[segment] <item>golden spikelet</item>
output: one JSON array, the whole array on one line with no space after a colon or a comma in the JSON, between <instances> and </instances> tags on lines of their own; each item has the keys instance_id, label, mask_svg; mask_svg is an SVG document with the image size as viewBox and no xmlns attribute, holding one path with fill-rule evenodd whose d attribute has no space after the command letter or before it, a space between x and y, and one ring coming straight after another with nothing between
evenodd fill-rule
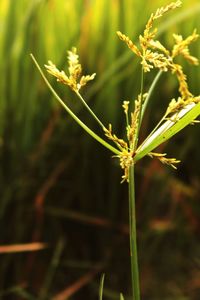
<instances>
[{"instance_id":1,"label":"golden spikelet","mask_svg":"<svg viewBox=\"0 0 200 300\"><path fill-rule=\"evenodd\" d=\"M145 40L147 44L155 37L157 31L156 27L152 32L150 30L152 29L154 21L158 19L163 16L163 15L169 11L177 8L181 6L182 2L180 1L175 1L177 2L173 2L168 5L164 7L158 8L155 13L152 13L145 27L144 34L143 33L144 40ZM144 47L144 44L143 45Z\"/></svg>"},{"instance_id":2,"label":"golden spikelet","mask_svg":"<svg viewBox=\"0 0 200 300\"><path fill-rule=\"evenodd\" d=\"M141 56L141 52L139 50L136 45L134 45L132 41L131 41L129 37L124 34L123 34L119 31L117 31L117 34L119 38L127 44L128 48L130 48L136 55L140 57Z\"/></svg>"},{"instance_id":3,"label":"golden spikelet","mask_svg":"<svg viewBox=\"0 0 200 300\"><path fill-rule=\"evenodd\" d=\"M165 115L165 119L170 119L170 116L174 114L179 112L187 106L192 103L194 104L194 103L196 104L200 102L200 96L194 97L192 95L192 97L185 99L184 99L180 97L179 96L177 100L173 99L170 102L166 111Z\"/></svg>"},{"instance_id":4,"label":"golden spikelet","mask_svg":"<svg viewBox=\"0 0 200 300\"><path fill-rule=\"evenodd\" d=\"M103 129L104 129L105 136L106 136L116 144L120 150L125 149L129 148L128 147L127 143L122 139L119 139L116 135L112 133L112 126L110 123L108 129L104 127Z\"/></svg>"},{"instance_id":5,"label":"golden spikelet","mask_svg":"<svg viewBox=\"0 0 200 300\"><path fill-rule=\"evenodd\" d=\"M49 65L45 65L46 68L48 72L49 73L57 78L57 81L67 85L71 84L70 83L69 77L66 75L64 71L59 71L55 65L56 64L53 64L49 59L48 64Z\"/></svg>"},{"instance_id":6,"label":"golden spikelet","mask_svg":"<svg viewBox=\"0 0 200 300\"><path fill-rule=\"evenodd\" d=\"M161 163L166 164L170 166L175 169L177 169L176 164L180 163L181 161L174 158L169 158L165 157L166 155L166 153L158 153L150 152L148 155L152 158L154 157L158 159Z\"/></svg>"},{"instance_id":7,"label":"golden spikelet","mask_svg":"<svg viewBox=\"0 0 200 300\"><path fill-rule=\"evenodd\" d=\"M85 86L88 82L94 79L96 75L94 72L92 75L90 75L82 76L80 80L80 85L81 87Z\"/></svg>"},{"instance_id":8,"label":"golden spikelet","mask_svg":"<svg viewBox=\"0 0 200 300\"><path fill-rule=\"evenodd\" d=\"M172 2L166 6L164 7L159 8L157 9L155 14L154 15L153 19L155 20L161 17L166 13L171 10L173 10L180 7L182 5L182 1L179 0L175 2Z\"/></svg>"},{"instance_id":9,"label":"golden spikelet","mask_svg":"<svg viewBox=\"0 0 200 300\"><path fill-rule=\"evenodd\" d=\"M196 41L197 40L199 36L196 32L196 29L195 29L192 34L185 39L180 35L174 34L173 36L176 44L174 46L172 52L172 58L176 57L178 55L183 55L183 57L191 63L195 65L198 65L198 59L195 57L190 55L189 49L188 47L191 43Z\"/></svg>"},{"instance_id":10,"label":"golden spikelet","mask_svg":"<svg viewBox=\"0 0 200 300\"><path fill-rule=\"evenodd\" d=\"M165 72L168 71L169 67L169 60L164 54L156 52L150 51L152 50L147 50L145 55L141 63L145 72L149 72L153 67L157 68Z\"/></svg>"},{"instance_id":11,"label":"golden spikelet","mask_svg":"<svg viewBox=\"0 0 200 300\"><path fill-rule=\"evenodd\" d=\"M185 99L189 98L193 95L192 94L189 90L188 84L187 81L187 77L185 73L184 73L181 65L173 63L171 67L172 73L175 73L179 82L179 91L181 95L182 98Z\"/></svg>"},{"instance_id":12,"label":"golden spikelet","mask_svg":"<svg viewBox=\"0 0 200 300\"><path fill-rule=\"evenodd\" d=\"M169 117L169 116L178 112L185 107L185 101L180 97L179 96L178 100L172 99L169 104L165 114L165 118Z\"/></svg>"},{"instance_id":13,"label":"golden spikelet","mask_svg":"<svg viewBox=\"0 0 200 300\"><path fill-rule=\"evenodd\" d=\"M124 110L125 115L127 115L128 114L129 104L131 102L127 101L123 101L123 103L122 107Z\"/></svg>"},{"instance_id":14,"label":"golden spikelet","mask_svg":"<svg viewBox=\"0 0 200 300\"><path fill-rule=\"evenodd\" d=\"M75 83L78 80L82 72L82 68L80 64L79 63L79 58L77 54L77 51L75 47L73 47L71 51L68 51L68 60L69 68L68 66L69 74L71 79L74 79Z\"/></svg>"},{"instance_id":15,"label":"golden spikelet","mask_svg":"<svg viewBox=\"0 0 200 300\"><path fill-rule=\"evenodd\" d=\"M167 56L171 55L170 54L170 52L157 40L151 40L149 43L149 47L152 49L157 50L162 52Z\"/></svg>"},{"instance_id":16,"label":"golden spikelet","mask_svg":"<svg viewBox=\"0 0 200 300\"><path fill-rule=\"evenodd\" d=\"M137 100L135 100L135 105L134 112L131 113L131 118L130 127L128 133L128 138L130 147L132 150L134 143L136 134L136 130L138 122L138 117L140 112L141 102L141 96L139 95Z\"/></svg>"},{"instance_id":17,"label":"golden spikelet","mask_svg":"<svg viewBox=\"0 0 200 300\"><path fill-rule=\"evenodd\" d=\"M93 80L96 74L95 73L91 75L81 76L82 70L81 64L79 62L79 57L78 55L75 47L73 47L71 51L68 51L68 66L69 76L66 75L64 71L59 71L55 65L50 61L48 61L48 65L44 65L49 73L57 78L57 81L69 86L73 91L78 92L81 88L82 87L86 85L88 81Z\"/></svg>"},{"instance_id":18,"label":"golden spikelet","mask_svg":"<svg viewBox=\"0 0 200 300\"><path fill-rule=\"evenodd\" d=\"M129 174L129 169L134 163L134 158L133 160L134 153L130 151L128 151L125 149L123 149L121 153L116 157L118 157L120 161L120 165L122 169L124 172L123 176L122 174L122 179L121 183L124 183L122 182L126 181L128 182Z\"/></svg>"}]
</instances>

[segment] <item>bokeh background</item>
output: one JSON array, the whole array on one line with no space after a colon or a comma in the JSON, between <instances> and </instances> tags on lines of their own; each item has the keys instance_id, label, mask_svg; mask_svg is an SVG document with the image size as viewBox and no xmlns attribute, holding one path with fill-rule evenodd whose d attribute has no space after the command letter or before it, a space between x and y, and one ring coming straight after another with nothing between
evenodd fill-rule
<instances>
[{"instance_id":1,"label":"bokeh background","mask_svg":"<svg viewBox=\"0 0 200 300\"><path fill-rule=\"evenodd\" d=\"M116 160L111 158L111 154L83 132L57 103L48 90L30 58L32 52L42 66L50 59L61 69L66 69L66 50L77 47L85 74L97 73L96 79L84 89L84 96L91 107L105 124L112 123L116 134L123 136L125 123L121 105L124 100L134 100L138 93L140 82L140 65L138 61L116 35L117 30L124 32L136 42L149 16L158 7L170 3L164 0L0 0L0 211L0 299L52 299L56 300L73 299L98 299L100 274L105 273L104 299L119 299L119 292L123 292L126 300L131 298L130 273L127 184L120 184L122 173ZM142 296L142 300L200 300L200 154L199 124L187 128L159 149L182 161L177 171L162 165L158 161L146 158L136 166L136 182L139 258ZM184 0L181 8L168 14L157 24L161 41L170 48L173 44L172 33L180 33L186 38L196 27L200 33L200 0ZM172 75L163 75L154 91L141 132L141 140L152 129L164 111L170 99L177 95L177 81ZM58 93L84 122L100 134L99 130L73 93L49 76L50 81ZM195 95L199 95L200 69L183 62L191 90ZM191 53L200 59L200 41L192 44ZM145 88L149 87L156 73L152 72L145 78ZM36 251L36 243L44 243L47 247ZM31 251L25 251L24 244L30 244ZM7 246L20 245L18 249Z\"/></svg>"}]
</instances>

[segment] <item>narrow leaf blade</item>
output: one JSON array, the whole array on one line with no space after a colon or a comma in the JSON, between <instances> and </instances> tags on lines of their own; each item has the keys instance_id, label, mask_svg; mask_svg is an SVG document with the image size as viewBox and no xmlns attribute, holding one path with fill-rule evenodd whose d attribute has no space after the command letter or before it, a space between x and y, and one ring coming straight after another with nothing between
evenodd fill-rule
<instances>
[{"instance_id":1,"label":"narrow leaf blade","mask_svg":"<svg viewBox=\"0 0 200 300\"><path fill-rule=\"evenodd\" d=\"M99 300L103 300L103 290L104 284L105 274L102 274L100 281L99 294Z\"/></svg>"},{"instance_id":2,"label":"narrow leaf blade","mask_svg":"<svg viewBox=\"0 0 200 300\"><path fill-rule=\"evenodd\" d=\"M135 162L139 160L150 152L169 139L188 125L197 118L200 114L200 103L195 104L191 102L186 108L181 111L180 110L179 116L180 118L177 122L168 120L162 125L148 138L139 146L136 152L135 158Z\"/></svg>"}]
</instances>

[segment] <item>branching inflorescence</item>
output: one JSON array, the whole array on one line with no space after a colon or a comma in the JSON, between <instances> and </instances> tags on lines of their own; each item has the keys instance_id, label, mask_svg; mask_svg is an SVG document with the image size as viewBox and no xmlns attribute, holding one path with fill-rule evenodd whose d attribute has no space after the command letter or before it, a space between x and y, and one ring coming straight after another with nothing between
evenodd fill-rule
<instances>
[{"instance_id":1,"label":"branching inflorescence","mask_svg":"<svg viewBox=\"0 0 200 300\"><path fill-rule=\"evenodd\" d=\"M48 65L45 65L46 68L48 72L57 78L57 81L69 86L73 91L77 92L90 81L94 79L96 74L95 73L91 75L81 76L82 74L82 68L80 63L79 62L79 56L77 55L77 51L75 47L73 47L71 51L68 51L68 61L69 65L68 69L69 73L68 77L63 70L59 71L55 65L50 61L48 61Z\"/></svg>"},{"instance_id":2,"label":"branching inflorescence","mask_svg":"<svg viewBox=\"0 0 200 300\"><path fill-rule=\"evenodd\" d=\"M168 106L164 115L159 123L153 131L142 144L143 146L150 139L158 128L165 122L170 121L171 126L179 121L184 114L180 112L189 110L192 106L200 102L200 96L195 97L188 88L187 77L183 70L182 66L176 62L176 58L181 55L190 63L194 65L198 65L198 59L190 54L189 47L192 42L196 41L199 36L195 29L190 36L184 39L181 35L174 34L173 36L175 43L172 50L168 50L161 42L156 39L157 28L154 28L154 23L166 13L181 6L181 1L176 1L164 7L159 8L156 12L151 15L145 27L143 34L139 36L139 46L137 46L124 34L119 31L116 33L122 41L124 41L134 54L140 58L143 72L146 73L155 68L165 72L170 72L178 78L180 96L176 99L172 99ZM76 93L93 116L101 126L106 137L114 143L119 150L119 154L114 156L119 158L121 168L125 171L121 181L128 181L129 175L129 167L135 163L135 158L140 149L145 147L137 147L138 135L141 123L142 111L148 98L148 93L141 92L138 97L134 102L134 111L129 113L129 101L124 101L122 106L126 117L126 134L127 140L120 139L113 133L111 124L106 128L88 106L82 97L79 92L82 87L86 85L89 81L94 79L95 74L82 76L82 68L79 62L79 58L75 48L68 52L68 67L69 75L66 75L64 71L59 71L55 65L50 61L45 66L48 72L57 78L57 81L67 85ZM162 163L170 165L174 168L180 161L173 158L166 158L166 154L155 153L150 151L147 155L158 158Z\"/></svg>"},{"instance_id":3,"label":"branching inflorescence","mask_svg":"<svg viewBox=\"0 0 200 300\"><path fill-rule=\"evenodd\" d=\"M166 13L181 6L181 1L176 1L164 7L159 8L155 13L151 15L145 27L143 34L139 36L139 41L138 46L131 41L130 38L118 31L117 33L119 37L141 61L142 70L141 83L141 88L138 96L134 103L134 110L130 112L130 100L123 101L122 107L126 118L126 139L119 138L113 131L112 125L104 126L102 122L90 108L80 93L80 91L89 81L94 79L95 74L89 75L82 75L82 68L79 62L79 57L75 48L68 52L68 76L64 71L60 71L50 60L45 66L48 72L57 78L57 81L69 86L73 90L90 114L101 127L107 140L105 140L98 135L79 119L58 95L49 82L33 55L31 55L34 62L44 80L54 96L75 121L89 134L100 143L114 154L119 160L120 166L123 170L122 182L127 180L129 189L129 213L131 272L133 295L133 300L140 300L139 273L137 254L136 221L135 202L135 193L134 166L137 161L147 155L158 159L164 164L170 165L171 167L176 168L176 164L180 162L174 158L167 158L165 153L159 153L153 152L157 147L177 133L189 124L199 122L195 120L200 114L200 96L194 96L190 90L187 81L187 77L183 70L182 66L176 61L177 56L181 56L193 65L198 65L198 59L191 55L189 49L190 44L198 39L198 35L195 29L189 37L184 39L181 35L173 34L175 44L171 50L168 50L161 42L156 39L157 28L154 28L154 23ZM169 72L177 77L179 85L179 98L171 100L162 118L142 143L138 147L139 134L145 110L158 79L162 72ZM149 72L153 69L159 69L158 73L148 91L144 92L144 74Z\"/></svg>"}]
</instances>

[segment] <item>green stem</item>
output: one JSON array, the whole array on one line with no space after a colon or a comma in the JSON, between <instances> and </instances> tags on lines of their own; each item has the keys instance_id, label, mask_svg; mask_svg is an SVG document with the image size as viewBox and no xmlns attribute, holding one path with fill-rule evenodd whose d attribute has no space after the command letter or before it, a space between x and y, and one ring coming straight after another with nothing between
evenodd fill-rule
<instances>
[{"instance_id":1,"label":"green stem","mask_svg":"<svg viewBox=\"0 0 200 300\"><path fill-rule=\"evenodd\" d=\"M136 136L140 135L139 134L140 127L142 122L142 106L143 96L144 80L144 71L142 66L141 75L141 85L140 92L141 100L138 119L138 124ZM137 147L137 144L134 146Z\"/></svg>"},{"instance_id":2,"label":"green stem","mask_svg":"<svg viewBox=\"0 0 200 300\"><path fill-rule=\"evenodd\" d=\"M36 60L34 56L31 53L31 57L40 73L48 87L54 96L57 100L64 108L75 121L90 135L105 147L115 154L118 155L120 154L120 151L112 146L95 133L86 125L74 114L71 110L63 101L58 95L53 88L47 79L39 65Z\"/></svg>"},{"instance_id":3,"label":"green stem","mask_svg":"<svg viewBox=\"0 0 200 300\"><path fill-rule=\"evenodd\" d=\"M91 109L88 105L84 99L78 91L76 91L76 94L86 108L94 119L95 119L100 126L104 129L105 127L103 124Z\"/></svg>"},{"instance_id":4,"label":"green stem","mask_svg":"<svg viewBox=\"0 0 200 300\"><path fill-rule=\"evenodd\" d=\"M134 169L134 164L132 164L129 168L128 182L129 188L129 226L130 230L129 234L130 242L130 246L131 268L131 278L133 294L133 300L140 300L140 296L139 275L138 263L137 250L137 243L136 222L135 197L135 190ZM136 126L134 142L133 147L134 151L137 149L138 139L141 124L142 120L142 97L143 93L144 77L144 72L142 67L141 80L141 99L138 118Z\"/></svg>"},{"instance_id":5,"label":"green stem","mask_svg":"<svg viewBox=\"0 0 200 300\"><path fill-rule=\"evenodd\" d=\"M141 119L143 119L143 116L144 114L148 103L154 89L157 83L163 72L163 71L160 70L157 74L152 83L148 91L148 94L142 107Z\"/></svg>"},{"instance_id":6,"label":"green stem","mask_svg":"<svg viewBox=\"0 0 200 300\"><path fill-rule=\"evenodd\" d=\"M143 94L144 78L144 72L142 67L141 78L141 84L140 93L141 99L140 104L138 117L136 126L135 131L135 136L133 146L133 148L134 152L137 148L139 133L142 120L142 102Z\"/></svg>"},{"instance_id":7,"label":"green stem","mask_svg":"<svg viewBox=\"0 0 200 300\"><path fill-rule=\"evenodd\" d=\"M133 165L129 167L129 217L129 223L130 233L129 232L130 239L130 248L131 268L131 275L132 281L131 279L133 294L133 300L140 300L140 296L139 275L138 261L137 252L137 242L136 225L136 221L135 200L135 191L134 170L134 165Z\"/></svg>"}]
</instances>

